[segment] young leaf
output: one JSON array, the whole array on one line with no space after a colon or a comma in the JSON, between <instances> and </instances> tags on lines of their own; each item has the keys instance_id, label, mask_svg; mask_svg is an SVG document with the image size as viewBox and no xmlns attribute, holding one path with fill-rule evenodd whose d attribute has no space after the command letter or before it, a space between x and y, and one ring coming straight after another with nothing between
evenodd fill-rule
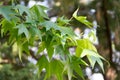
<instances>
[{"instance_id":1,"label":"young leaf","mask_svg":"<svg viewBox=\"0 0 120 80\"><path fill-rule=\"evenodd\" d=\"M93 69L96 62L100 65L100 66L103 72L104 72L103 64L101 60L101 59L107 61L96 52L91 50L85 49L84 49L81 55L81 57L87 56L88 59Z\"/></svg>"},{"instance_id":2,"label":"young leaf","mask_svg":"<svg viewBox=\"0 0 120 80\"><path fill-rule=\"evenodd\" d=\"M91 28L92 24L93 23L91 23L87 20L85 16L77 16L78 9L73 13L73 17L80 22L84 24L90 28Z\"/></svg>"},{"instance_id":3,"label":"young leaf","mask_svg":"<svg viewBox=\"0 0 120 80\"><path fill-rule=\"evenodd\" d=\"M91 42L87 39L79 39L81 40L77 40L77 45L78 43L76 50L76 56L80 57L82 52L83 52L84 49L87 49L92 50L96 52L98 51L96 49Z\"/></svg>"}]
</instances>

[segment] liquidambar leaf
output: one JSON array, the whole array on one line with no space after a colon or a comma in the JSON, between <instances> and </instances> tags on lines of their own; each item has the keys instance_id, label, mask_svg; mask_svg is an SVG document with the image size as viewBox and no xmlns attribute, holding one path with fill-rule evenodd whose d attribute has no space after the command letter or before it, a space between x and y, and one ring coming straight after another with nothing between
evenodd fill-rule
<instances>
[{"instance_id":1,"label":"liquidambar leaf","mask_svg":"<svg viewBox=\"0 0 120 80\"><path fill-rule=\"evenodd\" d=\"M23 32L28 40L29 38L29 34L28 30L25 25L26 24L20 24L16 26L18 29L18 35L21 35Z\"/></svg>"},{"instance_id":2,"label":"liquidambar leaf","mask_svg":"<svg viewBox=\"0 0 120 80\"><path fill-rule=\"evenodd\" d=\"M39 70L40 74L43 69L44 68L46 68L49 63L45 55L42 55L38 61L37 63Z\"/></svg>"},{"instance_id":3,"label":"liquidambar leaf","mask_svg":"<svg viewBox=\"0 0 120 80\"><path fill-rule=\"evenodd\" d=\"M84 80L83 72L80 65L89 65L87 63L82 61L82 59L75 56L72 56L71 61L70 65L71 64L72 65L71 68Z\"/></svg>"},{"instance_id":4,"label":"liquidambar leaf","mask_svg":"<svg viewBox=\"0 0 120 80\"><path fill-rule=\"evenodd\" d=\"M44 18L49 19L47 15L44 10L48 9L47 8L41 5L33 5L35 6L31 7L30 11L31 10L32 13L33 11L33 14L35 17L36 15L39 20L41 17Z\"/></svg>"},{"instance_id":5,"label":"liquidambar leaf","mask_svg":"<svg viewBox=\"0 0 120 80\"><path fill-rule=\"evenodd\" d=\"M7 19L9 21L14 18L15 18L15 15L17 15L15 11L15 10L12 9L12 6L0 6L0 14L2 14L6 20Z\"/></svg>"},{"instance_id":6,"label":"liquidambar leaf","mask_svg":"<svg viewBox=\"0 0 120 80\"><path fill-rule=\"evenodd\" d=\"M39 45L38 52L37 51L38 54L42 52L43 50L44 52L44 50L46 46L45 47L45 42L41 42Z\"/></svg>"},{"instance_id":7,"label":"liquidambar leaf","mask_svg":"<svg viewBox=\"0 0 120 80\"><path fill-rule=\"evenodd\" d=\"M97 50L91 42L87 39L79 39L81 40L77 40L77 45L76 52L76 56L79 57L81 56L82 58L81 54L85 48L86 49L92 50L96 52L97 52Z\"/></svg>"},{"instance_id":8,"label":"liquidambar leaf","mask_svg":"<svg viewBox=\"0 0 120 80\"><path fill-rule=\"evenodd\" d=\"M27 13L28 16L30 16L30 12L29 8L22 5L18 5L14 8L17 8L19 11L21 16L24 12Z\"/></svg>"},{"instance_id":9,"label":"liquidambar leaf","mask_svg":"<svg viewBox=\"0 0 120 80\"><path fill-rule=\"evenodd\" d=\"M105 60L106 61L102 56L99 55L97 52L91 50L85 49L83 51L81 55L83 57L83 56L87 56L88 59L93 69L96 62L99 64L103 72L104 72L103 63L102 63L102 60ZM101 59L103 59L101 60Z\"/></svg>"},{"instance_id":10,"label":"liquidambar leaf","mask_svg":"<svg viewBox=\"0 0 120 80\"><path fill-rule=\"evenodd\" d=\"M73 13L73 17L80 22L84 24L88 27L91 28L92 27L92 23L91 23L87 20L85 16L77 16L78 9Z\"/></svg>"},{"instance_id":11,"label":"liquidambar leaf","mask_svg":"<svg viewBox=\"0 0 120 80\"><path fill-rule=\"evenodd\" d=\"M49 21L46 21L40 24L40 25L45 27L47 32L49 30L52 28L56 30L59 30L59 28L57 24L53 22Z\"/></svg>"},{"instance_id":12,"label":"liquidambar leaf","mask_svg":"<svg viewBox=\"0 0 120 80\"><path fill-rule=\"evenodd\" d=\"M65 71L67 71L68 79L69 80L71 80L73 75L73 69L71 67L69 60L68 60L63 64L65 65L64 70Z\"/></svg>"},{"instance_id":13,"label":"liquidambar leaf","mask_svg":"<svg viewBox=\"0 0 120 80\"><path fill-rule=\"evenodd\" d=\"M36 36L39 37L40 40L42 40L42 35L40 30L35 26L31 26L30 29L31 27L30 32L31 36L36 37Z\"/></svg>"},{"instance_id":14,"label":"liquidambar leaf","mask_svg":"<svg viewBox=\"0 0 120 80\"><path fill-rule=\"evenodd\" d=\"M63 26L70 23L68 22L71 21L67 19L63 16L57 19L57 23L59 26Z\"/></svg>"},{"instance_id":15,"label":"liquidambar leaf","mask_svg":"<svg viewBox=\"0 0 120 80\"><path fill-rule=\"evenodd\" d=\"M63 74L63 67L64 67L61 61L59 60L52 60L51 63L51 67L52 65L51 69L53 70L53 74L56 75L57 79L58 80L63 80L62 76Z\"/></svg>"}]
</instances>

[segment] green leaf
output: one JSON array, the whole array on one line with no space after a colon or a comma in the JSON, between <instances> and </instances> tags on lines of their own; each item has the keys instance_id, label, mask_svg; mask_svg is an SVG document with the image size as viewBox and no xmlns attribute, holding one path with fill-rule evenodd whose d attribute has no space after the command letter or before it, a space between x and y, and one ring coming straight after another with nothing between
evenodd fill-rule
<instances>
[{"instance_id":1,"label":"green leaf","mask_svg":"<svg viewBox=\"0 0 120 80\"><path fill-rule=\"evenodd\" d=\"M59 27L57 26L58 25L53 22L49 21L46 21L40 24L40 25L45 27L47 32L49 30L52 28L56 30L59 30Z\"/></svg>"},{"instance_id":2,"label":"green leaf","mask_svg":"<svg viewBox=\"0 0 120 80\"><path fill-rule=\"evenodd\" d=\"M82 70L79 64L74 64L73 68L76 73L84 80L85 80L83 74Z\"/></svg>"},{"instance_id":3,"label":"green leaf","mask_svg":"<svg viewBox=\"0 0 120 80\"><path fill-rule=\"evenodd\" d=\"M31 37L33 36L34 37L38 36L41 41L42 39L41 31L36 27L34 26L29 27L31 28L30 31L32 36Z\"/></svg>"},{"instance_id":4,"label":"green leaf","mask_svg":"<svg viewBox=\"0 0 120 80\"><path fill-rule=\"evenodd\" d=\"M81 68L80 65L85 65L87 64L80 59L82 58L77 58L79 57L69 55L68 58L64 63L65 67L64 66L64 71L67 71L68 77L69 80L71 80L74 74L73 73L74 70L83 80L84 78L83 73Z\"/></svg>"},{"instance_id":5,"label":"green leaf","mask_svg":"<svg viewBox=\"0 0 120 80\"><path fill-rule=\"evenodd\" d=\"M88 64L79 57L77 57L73 55L72 57L71 55L72 59L71 57L71 62L74 66L74 64L77 64L80 65L78 64L88 66Z\"/></svg>"},{"instance_id":6,"label":"green leaf","mask_svg":"<svg viewBox=\"0 0 120 80\"><path fill-rule=\"evenodd\" d=\"M91 28L92 24L93 23L91 23L87 20L85 16L77 16L78 9L73 13L73 17L80 22L84 24L90 28Z\"/></svg>"},{"instance_id":7,"label":"green leaf","mask_svg":"<svg viewBox=\"0 0 120 80\"><path fill-rule=\"evenodd\" d=\"M51 69L53 70L54 75L56 75L57 79L58 80L64 80L62 79L63 71L63 67L64 67L62 63L61 64L60 60L55 60L57 59L51 61L51 67L52 65Z\"/></svg>"},{"instance_id":8,"label":"green leaf","mask_svg":"<svg viewBox=\"0 0 120 80\"><path fill-rule=\"evenodd\" d=\"M33 11L33 15L37 17L39 18L37 19L44 18L49 19L47 15L44 10L48 9L47 8L41 5L35 5L30 9L31 11L32 13Z\"/></svg>"},{"instance_id":9,"label":"green leaf","mask_svg":"<svg viewBox=\"0 0 120 80\"><path fill-rule=\"evenodd\" d=\"M10 33L9 42L10 44L14 43L14 40L15 42L18 38L18 31L16 29L12 29Z\"/></svg>"},{"instance_id":10,"label":"green leaf","mask_svg":"<svg viewBox=\"0 0 120 80\"><path fill-rule=\"evenodd\" d=\"M80 65L86 65L84 66L89 65L87 63L82 60L82 59L75 56L71 56L70 65L71 63L71 67L83 80L84 78L83 73L81 68Z\"/></svg>"},{"instance_id":11,"label":"green leaf","mask_svg":"<svg viewBox=\"0 0 120 80\"><path fill-rule=\"evenodd\" d=\"M68 79L71 80L73 75L73 69L72 71L71 67L68 67L67 71L68 75ZM69 65L68 64L68 66L69 66Z\"/></svg>"},{"instance_id":12,"label":"green leaf","mask_svg":"<svg viewBox=\"0 0 120 80\"><path fill-rule=\"evenodd\" d=\"M38 9L41 16L47 19L49 19L46 13L45 14L45 10L48 10L48 8L44 6L40 5L36 5L36 6Z\"/></svg>"},{"instance_id":13,"label":"green leaf","mask_svg":"<svg viewBox=\"0 0 120 80\"><path fill-rule=\"evenodd\" d=\"M42 52L43 50L44 52L45 47L46 49L45 42L41 42L39 45L38 52L37 51L38 54Z\"/></svg>"},{"instance_id":14,"label":"green leaf","mask_svg":"<svg viewBox=\"0 0 120 80\"><path fill-rule=\"evenodd\" d=\"M97 52L97 51L93 44L87 39L79 39L81 40L77 40L77 45L78 43L76 50L76 56L79 57L81 56L81 54L85 48L86 49L92 50L96 52Z\"/></svg>"},{"instance_id":15,"label":"green leaf","mask_svg":"<svg viewBox=\"0 0 120 80\"><path fill-rule=\"evenodd\" d=\"M17 29L14 28L16 25L14 21L11 21L11 22L5 19L3 19L0 24L2 25L1 32L2 37L4 35L9 34L9 44L15 43L14 42L17 38L18 33Z\"/></svg>"},{"instance_id":16,"label":"green leaf","mask_svg":"<svg viewBox=\"0 0 120 80\"><path fill-rule=\"evenodd\" d=\"M65 46L67 40L67 36L62 36L60 40L63 47Z\"/></svg>"},{"instance_id":17,"label":"green leaf","mask_svg":"<svg viewBox=\"0 0 120 80\"><path fill-rule=\"evenodd\" d=\"M27 39L29 40L29 32L25 25L26 24L20 24L15 27L18 28L18 35L20 35L24 33Z\"/></svg>"},{"instance_id":18,"label":"green leaf","mask_svg":"<svg viewBox=\"0 0 120 80\"><path fill-rule=\"evenodd\" d=\"M17 12L16 14L15 10L12 9L12 6L0 6L0 14L4 16L6 20L7 19L9 21L11 21L11 19L15 19L15 15L17 15Z\"/></svg>"},{"instance_id":19,"label":"green leaf","mask_svg":"<svg viewBox=\"0 0 120 80\"><path fill-rule=\"evenodd\" d=\"M9 30L10 32L14 29L12 28L15 27L15 23L13 22L14 21L10 22L5 19L3 19L0 24L2 24L2 35L3 33L6 34Z\"/></svg>"},{"instance_id":20,"label":"green leaf","mask_svg":"<svg viewBox=\"0 0 120 80\"><path fill-rule=\"evenodd\" d=\"M59 27L60 32L61 30L61 35L66 35L66 34L72 37L75 37L76 36L72 28L68 27Z\"/></svg>"},{"instance_id":21,"label":"green leaf","mask_svg":"<svg viewBox=\"0 0 120 80\"><path fill-rule=\"evenodd\" d=\"M55 54L60 54L61 56L64 52L63 46L61 45L59 45L55 47Z\"/></svg>"},{"instance_id":22,"label":"green leaf","mask_svg":"<svg viewBox=\"0 0 120 80\"><path fill-rule=\"evenodd\" d=\"M100 66L103 72L104 72L103 64L101 60L101 59L107 61L105 59L96 52L91 50L85 49L84 49L81 55L81 57L87 56L88 59L93 69L96 62L100 65Z\"/></svg>"},{"instance_id":23,"label":"green leaf","mask_svg":"<svg viewBox=\"0 0 120 80\"><path fill-rule=\"evenodd\" d=\"M48 67L49 62L48 61L45 55L42 55L39 59L37 63L39 70L40 74L43 69L44 68Z\"/></svg>"},{"instance_id":24,"label":"green leaf","mask_svg":"<svg viewBox=\"0 0 120 80\"><path fill-rule=\"evenodd\" d=\"M47 48L47 53L50 59L51 59L54 53L54 47L52 45Z\"/></svg>"},{"instance_id":25,"label":"green leaf","mask_svg":"<svg viewBox=\"0 0 120 80\"><path fill-rule=\"evenodd\" d=\"M84 58L82 57L87 56L88 59L93 69L95 64L97 61L98 63L102 69L104 73L103 64L101 60L101 59L107 61L105 59L98 54L96 49L88 39L80 39L82 40L77 40L78 46L77 44L76 52L76 56L79 57Z\"/></svg>"},{"instance_id":26,"label":"green leaf","mask_svg":"<svg viewBox=\"0 0 120 80\"><path fill-rule=\"evenodd\" d=\"M30 13L29 8L26 7L22 5L16 5L15 8L17 8L19 11L21 16L24 12L27 13L28 16L30 16Z\"/></svg>"},{"instance_id":27,"label":"green leaf","mask_svg":"<svg viewBox=\"0 0 120 80\"><path fill-rule=\"evenodd\" d=\"M18 42L17 46L18 45L19 57L19 58L22 63L22 47Z\"/></svg>"},{"instance_id":28,"label":"green leaf","mask_svg":"<svg viewBox=\"0 0 120 80\"><path fill-rule=\"evenodd\" d=\"M27 41L23 43L22 46L22 50L26 52L28 55L29 53L29 45Z\"/></svg>"},{"instance_id":29,"label":"green leaf","mask_svg":"<svg viewBox=\"0 0 120 80\"><path fill-rule=\"evenodd\" d=\"M54 45L53 40L52 42L53 37L49 35L46 40L45 43L46 48L49 59L51 59L54 53Z\"/></svg>"},{"instance_id":30,"label":"green leaf","mask_svg":"<svg viewBox=\"0 0 120 80\"><path fill-rule=\"evenodd\" d=\"M96 38L95 32L96 31L92 30L88 33L89 40L91 36L92 38L93 39L91 40L96 41L97 37Z\"/></svg>"},{"instance_id":31,"label":"green leaf","mask_svg":"<svg viewBox=\"0 0 120 80\"><path fill-rule=\"evenodd\" d=\"M60 26L65 26L63 25L69 24L70 19L69 21L67 18L66 20L64 16L61 17L57 19L57 24Z\"/></svg>"},{"instance_id":32,"label":"green leaf","mask_svg":"<svg viewBox=\"0 0 120 80\"><path fill-rule=\"evenodd\" d=\"M73 30L71 29L73 28L67 27L58 26L56 23L48 21L46 21L40 24L40 25L45 27L47 32L48 30L52 29L59 30L61 33L61 35L68 35L72 37L76 36Z\"/></svg>"}]
</instances>

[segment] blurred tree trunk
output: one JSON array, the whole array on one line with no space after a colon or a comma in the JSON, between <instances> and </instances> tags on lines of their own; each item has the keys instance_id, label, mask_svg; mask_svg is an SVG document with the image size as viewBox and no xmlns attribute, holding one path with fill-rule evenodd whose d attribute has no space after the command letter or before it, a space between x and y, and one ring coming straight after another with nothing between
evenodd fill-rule
<instances>
[{"instance_id":1,"label":"blurred tree trunk","mask_svg":"<svg viewBox=\"0 0 120 80\"><path fill-rule=\"evenodd\" d=\"M108 18L107 11L107 7L108 1L106 0L102 0L102 4L103 16L105 24L104 24L106 28L106 34L108 42L109 54L109 60L112 64L112 56L113 50L112 52L112 47L111 34L109 23Z\"/></svg>"},{"instance_id":2,"label":"blurred tree trunk","mask_svg":"<svg viewBox=\"0 0 120 80\"><path fill-rule=\"evenodd\" d=\"M104 25L106 28L106 35L108 43L109 53L109 58L110 66L112 67L109 67L105 75L105 80L115 80L116 76L116 71L114 67L114 64L112 60L112 53L113 55L112 45L111 32L109 22L107 11L108 9L109 1L107 0L102 0L102 9L103 13Z\"/></svg>"}]
</instances>

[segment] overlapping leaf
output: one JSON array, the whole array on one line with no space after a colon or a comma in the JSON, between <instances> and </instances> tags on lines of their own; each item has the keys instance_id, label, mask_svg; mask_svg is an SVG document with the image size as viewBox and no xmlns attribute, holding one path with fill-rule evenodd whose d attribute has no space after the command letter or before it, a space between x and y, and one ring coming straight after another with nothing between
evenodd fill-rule
<instances>
[{"instance_id":1,"label":"overlapping leaf","mask_svg":"<svg viewBox=\"0 0 120 80\"><path fill-rule=\"evenodd\" d=\"M18 29L18 35L21 35L23 32L28 40L29 38L29 32L25 25L26 24L20 24L16 26Z\"/></svg>"},{"instance_id":2,"label":"overlapping leaf","mask_svg":"<svg viewBox=\"0 0 120 80\"><path fill-rule=\"evenodd\" d=\"M39 5L34 5L30 10L32 13L33 17L34 17L39 20L44 18L49 19L47 15L44 10L48 9L47 8L43 6Z\"/></svg>"},{"instance_id":3,"label":"overlapping leaf","mask_svg":"<svg viewBox=\"0 0 120 80\"><path fill-rule=\"evenodd\" d=\"M80 57L82 52L83 52L84 49L87 49L92 50L96 52L98 51L96 49L91 42L87 39L79 39L81 40L77 40L78 46L77 44L76 52L76 56Z\"/></svg>"},{"instance_id":4,"label":"overlapping leaf","mask_svg":"<svg viewBox=\"0 0 120 80\"><path fill-rule=\"evenodd\" d=\"M0 14L4 16L4 18L8 20L9 21L16 18L15 14L16 16L17 14L13 8L12 6L0 6Z\"/></svg>"},{"instance_id":5,"label":"overlapping leaf","mask_svg":"<svg viewBox=\"0 0 120 80\"><path fill-rule=\"evenodd\" d=\"M26 7L21 5L18 5L14 7L19 10L20 15L23 16L21 15L25 12L29 17L31 15L30 12L29 8Z\"/></svg>"},{"instance_id":6,"label":"overlapping leaf","mask_svg":"<svg viewBox=\"0 0 120 80\"><path fill-rule=\"evenodd\" d=\"M80 65L83 65L88 66L88 64L81 59L85 56L87 56L88 59L93 68L96 62L97 62L103 70L103 64L101 60L102 58L103 60L105 59L98 54L96 49L89 40L85 39L76 40L74 37L75 35L71 27L66 24L69 24L69 20L65 19L64 18L64 17L59 18L55 23L50 21L45 11L47 8L43 6L38 5L34 5L33 7L29 9L26 7L21 5L17 5L14 9L12 6L4 6L0 7L0 14L2 14L5 19L3 19L1 23L2 25L2 33L7 34L5 33L9 33L10 37L10 42L17 42L19 49L19 54L20 60L22 60L21 55L22 57L22 52L24 51L27 53L29 53L29 45L31 44L33 45L35 41L39 39L39 41L41 41L39 46L38 53L39 53L45 50L46 48L47 52L47 56L43 55L40 57L37 63L40 73L44 68L46 71L46 75L45 79L46 79L55 74L58 80L62 80L63 79L62 76L65 70L66 73L67 71L68 76L68 79L71 80L73 76L73 72L76 72L83 80L84 78L83 73ZM93 26L92 25L89 21L86 20L86 17L81 16L77 16L77 9L73 15L73 16L75 19L89 27ZM76 53L75 55L71 55L68 49L68 48L72 46L76 46ZM53 59L53 55L54 53L60 56L60 58L58 61L57 59ZM22 16L25 12L27 15ZM20 18L24 18L24 20L22 19Z\"/></svg>"},{"instance_id":7,"label":"overlapping leaf","mask_svg":"<svg viewBox=\"0 0 120 80\"><path fill-rule=\"evenodd\" d=\"M98 54L96 49L90 41L86 39L83 39L81 40L76 41L78 42L78 45L76 49L76 56L81 57L81 58L85 56L87 56L88 59L93 69L95 64L97 61L98 63L102 69L104 73L103 64L101 60L101 59L104 60L106 60Z\"/></svg>"}]
</instances>

